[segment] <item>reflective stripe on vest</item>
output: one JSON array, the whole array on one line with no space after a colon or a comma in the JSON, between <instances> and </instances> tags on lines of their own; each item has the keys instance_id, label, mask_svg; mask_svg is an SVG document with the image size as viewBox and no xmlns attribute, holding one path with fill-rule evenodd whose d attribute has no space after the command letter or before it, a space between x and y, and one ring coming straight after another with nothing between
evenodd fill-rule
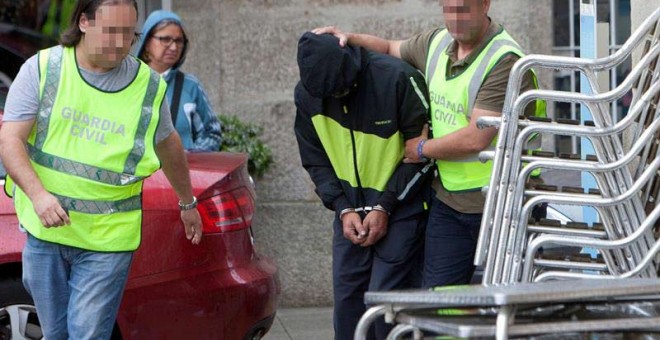
<instances>
[{"instance_id":1,"label":"reflective stripe on vest","mask_svg":"<svg viewBox=\"0 0 660 340\"><path fill-rule=\"evenodd\" d=\"M31 160L36 163L56 170L92 180L104 183L116 185L125 185L134 183L144 179L144 177L136 176L130 173L119 173L93 166L83 163L63 158L50 154L44 152L31 145L28 144L28 150Z\"/></svg>"},{"instance_id":2,"label":"reflective stripe on vest","mask_svg":"<svg viewBox=\"0 0 660 340\"><path fill-rule=\"evenodd\" d=\"M72 211L83 212L89 214L111 214L119 212L126 212L140 210L141 208L141 198L139 195L130 197L126 199L115 201L100 201L76 199L55 194L54 195L59 201L63 208L68 211Z\"/></svg>"},{"instance_id":3,"label":"reflective stripe on vest","mask_svg":"<svg viewBox=\"0 0 660 340\"><path fill-rule=\"evenodd\" d=\"M434 37L431 43L427 59L426 74L430 92L432 124L435 137L441 137L468 126L477 95L483 81L498 62L506 55L512 53L522 57L523 54L518 44L503 30L495 36L481 52L477 58L461 73L455 76L447 76L447 68L450 61L446 51L452 40L447 30L443 30ZM460 160L443 160L437 161L439 171L443 186L449 191L457 191L476 190L488 184L492 170L492 162L481 163L478 159L478 153L467 156ZM486 150L492 150L496 144L495 139ZM546 115L544 111L536 115Z\"/></svg>"},{"instance_id":4,"label":"reflective stripe on vest","mask_svg":"<svg viewBox=\"0 0 660 340\"><path fill-rule=\"evenodd\" d=\"M39 109L36 121L36 129L34 145L37 149L41 149L48 133L50 117L54 102L57 96L60 78L63 48L51 48L44 78L44 72L41 72L41 88ZM40 59L40 70L43 64Z\"/></svg>"},{"instance_id":5,"label":"reflective stripe on vest","mask_svg":"<svg viewBox=\"0 0 660 340\"><path fill-rule=\"evenodd\" d=\"M40 74L40 106L35 125L28 139L28 151L34 169L45 188L55 196L70 216L71 225L58 228L44 228L25 193L17 187L15 196L16 210L21 224L35 237L47 241L95 251L128 251L136 249L140 242L142 181L160 167L154 148L154 140L159 118L159 108L164 97L166 86L161 77L141 62L137 75L128 86L115 92L102 91L87 84L78 71L73 48L57 47L39 52Z\"/></svg>"}]
</instances>

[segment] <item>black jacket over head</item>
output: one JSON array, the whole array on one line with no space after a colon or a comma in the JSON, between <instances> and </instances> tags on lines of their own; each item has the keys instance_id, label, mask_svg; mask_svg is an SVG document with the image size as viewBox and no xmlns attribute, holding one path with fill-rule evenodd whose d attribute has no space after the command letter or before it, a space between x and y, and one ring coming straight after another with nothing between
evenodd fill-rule
<instances>
[{"instance_id":1,"label":"black jacket over head","mask_svg":"<svg viewBox=\"0 0 660 340\"><path fill-rule=\"evenodd\" d=\"M311 33L304 33L299 42L297 59L300 73L301 83L310 95L320 98L341 94L354 85L363 66L363 62L367 62L369 58L363 58L363 53L368 53L361 48L350 46L340 47L338 39L331 35L318 35Z\"/></svg>"},{"instance_id":2,"label":"black jacket over head","mask_svg":"<svg viewBox=\"0 0 660 340\"><path fill-rule=\"evenodd\" d=\"M324 205L338 213L345 208L371 207L379 204L391 213L390 221L403 218L425 211L430 194L429 181L433 173L431 164L403 164L404 141L419 136L424 125L428 120L428 96L425 81L421 73L401 60L353 46L340 47L338 39L330 35L317 35L307 31L299 40L297 59L300 72L300 81L295 89L295 101L297 109L295 131L303 167L307 170Z\"/></svg>"}]
</instances>

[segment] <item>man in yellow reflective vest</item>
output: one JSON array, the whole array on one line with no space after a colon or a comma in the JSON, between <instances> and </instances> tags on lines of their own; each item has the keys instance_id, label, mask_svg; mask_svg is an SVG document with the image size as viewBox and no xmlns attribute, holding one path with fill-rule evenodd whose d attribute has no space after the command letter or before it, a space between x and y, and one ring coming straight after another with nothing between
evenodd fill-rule
<instances>
[{"instance_id":1,"label":"man in yellow reflective vest","mask_svg":"<svg viewBox=\"0 0 660 340\"><path fill-rule=\"evenodd\" d=\"M0 155L8 173L17 185L7 191L13 192L18 220L29 235L23 253L23 283L34 300L45 339L108 339L111 335L133 254L140 242L142 214L142 182L161 166L180 200L181 216L188 239L195 245L201 241L201 220L196 208L183 147L172 125L167 105L163 105L166 85L159 75L128 53L135 38L137 7L135 0L81 0L76 5L71 26L60 36L62 45L43 50L25 62L9 91L0 132Z\"/></svg>"},{"instance_id":2,"label":"man in yellow reflective vest","mask_svg":"<svg viewBox=\"0 0 660 340\"><path fill-rule=\"evenodd\" d=\"M406 156L411 162L430 158L436 160L439 176L434 180L433 187L436 193L433 199L426 232L424 274L424 287L469 283L475 270L473 263L485 200L480 188L488 184L493 162L480 163L477 158L479 152L495 146L497 130L493 128L481 130L475 126L480 116L501 116L510 71L513 65L523 54L519 46L502 26L492 21L487 15L491 0L441 0L446 27L433 29L406 40L387 40L364 34L344 33L334 27L317 28L314 33L332 33L340 39L340 44L357 45L401 58L424 72L429 90L433 139L428 139L425 133L414 143L406 144ZM527 106L526 115L545 116L545 103L539 102ZM531 72L525 75L521 91L536 88L536 76Z\"/></svg>"}]
</instances>

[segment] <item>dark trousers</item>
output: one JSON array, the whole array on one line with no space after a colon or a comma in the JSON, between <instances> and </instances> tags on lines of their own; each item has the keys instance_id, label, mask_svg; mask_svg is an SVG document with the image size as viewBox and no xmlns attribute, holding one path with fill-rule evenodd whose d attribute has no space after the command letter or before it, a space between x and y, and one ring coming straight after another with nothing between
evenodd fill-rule
<instances>
[{"instance_id":1,"label":"dark trousers","mask_svg":"<svg viewBox=\"0 0 660 340\"><path fill-rule=\"evenodd\" d=\"M387 234L374 246L366 248L353 244L343 236L342 225L337 218L334 222L333 255L334 320L335 339L344 340L353 339L356 326L360 318L367 308L364 302L364 294L367 290L372 291L385 291L394 289L419 288L421 284L424 228L426 223L426 214L420 214L410 218L389 223ZM381 319L375 323L375 337L379 339L385 339L391 327ZM369 337L374 336L373 330Z\"/></svg>"},{"instance_id":2,"label":"dark trousers","mask_svg":"<svg viewBox=\"0 0 660 340\"><path fill-rule=\"evenodd\" d=\"M481 224L482 214L464 214L451 208L434 197L432 201L431 208L426 229L424 262L424 287L430 287L470 283L475 267L473 263Z\"/></svg>"}]
</instances>

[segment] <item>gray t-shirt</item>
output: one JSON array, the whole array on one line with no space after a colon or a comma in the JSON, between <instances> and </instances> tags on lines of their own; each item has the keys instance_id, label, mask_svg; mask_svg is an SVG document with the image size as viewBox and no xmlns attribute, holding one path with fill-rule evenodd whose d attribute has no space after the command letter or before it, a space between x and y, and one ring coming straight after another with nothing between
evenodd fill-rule
<instances>
[{"instance_id":1,"label":"gray t-shirt","mask_svg":"<svg viewBox=\"0 0 660 340\"><path fill-rule=\"evenodd\" d=\"M39 87L40 75L37 54L28 59L22 66L9 90L7 99L5 104L3 121L23 121L35 119L39 105ZM122 62L119 66L107 72L99 73L79 68L81 76L91 85L104 91L116 91L125 87L133 80L140 65L138 61L129 55ZM160 111L160 118L156 133L156 143L161 142L174 131L169 106L166 99L163 99Z\"/></svg>"}]
</instances>

